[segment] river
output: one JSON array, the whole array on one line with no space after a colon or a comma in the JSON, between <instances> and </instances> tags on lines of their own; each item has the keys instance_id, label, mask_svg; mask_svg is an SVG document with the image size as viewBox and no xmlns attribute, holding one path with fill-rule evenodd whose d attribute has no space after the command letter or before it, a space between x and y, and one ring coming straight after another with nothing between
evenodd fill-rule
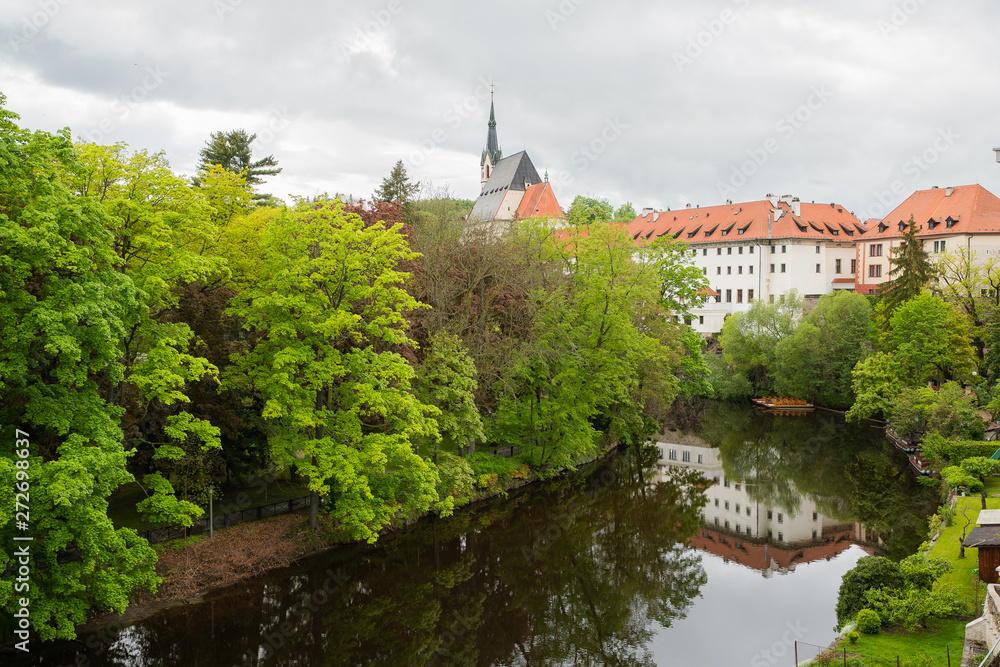
<instances>
[{"instance_id":1,"label":"river","mask_svg":"<svg viewBox=\"0 0 1000 667\"><path fill-rule=\"evenodd\" d=\"M183 666L282 665L792 665L795 650L807 657L834 639L834 607L841 576L868 552L899 558L914 552L924 537L936 493L917 482L877 428L850 426L837 414L819 412L803 416L773 416L741 406L694 401L681 405L653 443L566 477L467 508L446 519L428 519L383 539L375 546L350 546L317 554L292 567L207 595L201 603L172 608L134 625L98 635L83 635L78 643L33 647L32 659L17 664Z\"/></svg>"}]
</instances>

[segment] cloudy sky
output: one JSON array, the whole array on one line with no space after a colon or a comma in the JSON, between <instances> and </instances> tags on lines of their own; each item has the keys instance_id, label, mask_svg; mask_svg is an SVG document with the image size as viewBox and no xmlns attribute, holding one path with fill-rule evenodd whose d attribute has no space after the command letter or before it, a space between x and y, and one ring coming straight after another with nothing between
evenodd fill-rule
<instances>
[{"instance_id":1,"label":"cloudy sky","mask_svg":"<svg viewBox=\"0 0 1000 667\"><path fill-rule=\"evenodd\" d=\"M191 175L209 132L241 128L258 133L257 153L274 155L285 171L265 188L281 197L341 192L367 197L400 158L413 178L447 187L454 197L474 198L479 192L479 158L486 139L490 83L494 81L499 140L506 155L526 149L540 172L547 170L564 208L577 194L659 208L761 199L767 193L798 195L803 201L841 202L863 219L883 214L917 188L979 183L1000 195L1000 166L992 149L1000 144L1000 3L988 0L844 0L834 3L770 0L661 1L511 0L501 3L388 0L266 2L262 0L5 0L0 6L0 90L26 127L52 131L68 126L76 138L166 152L175 171Z\"/></svg>"}]
</instances>

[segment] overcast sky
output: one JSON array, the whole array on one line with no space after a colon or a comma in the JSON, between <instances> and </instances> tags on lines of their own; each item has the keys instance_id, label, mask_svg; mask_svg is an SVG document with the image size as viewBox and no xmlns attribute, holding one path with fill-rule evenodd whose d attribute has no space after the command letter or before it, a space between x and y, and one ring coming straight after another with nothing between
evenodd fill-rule
<instances>
[{"instance_id":1,"label":"overcast sky","mask_svg":"<svg viewBox=\"0 0 1000 667\"><path fill-rule=\"evenodd\" d=\"M477 2L390 0L348 2L229 0L115 2L111 0L5 0L0 5L0 88L26 127L52 131L68 126L76 138L166 152L175 172L192 174L209 132L242 128L258 133L257 154L273 154L285 171L264 188L281 197L341 192L368 197L399 158L413 179L448 187L454 197L473 198L479 193L479 157L486 141L490 82L495 82L498 136L506 156L526 148L539 172L547 170L564 209L580 194L657 209L760 199L768 192L845 205L863 219L885 213L917 188L978 183L1000 195L1000 167L992 150L1000 141L1000 3L988 0L905 0L644 2L584 0Z\"/></svg>"}]
</instances>

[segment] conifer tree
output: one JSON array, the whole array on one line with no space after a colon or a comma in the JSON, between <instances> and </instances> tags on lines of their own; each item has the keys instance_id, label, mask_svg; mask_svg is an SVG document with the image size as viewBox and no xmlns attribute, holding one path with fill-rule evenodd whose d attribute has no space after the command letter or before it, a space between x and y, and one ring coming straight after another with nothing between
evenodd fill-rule
<instances>
[{"instance_id":1,"label":"conifer tree","mask_svg":"<svg viewBox=\"0 0 1000 667\"><path fill-rule=\"evenodd\" d=\"M892 249L891 262L893 266L890 272L891 281L882 287L881 293L886 303L882 315L887 323L896 308L903 303L919 295L934 277L934 269L929 260L929 256L917 234L921 228L915 224L915 218L911 215L902 238L901 245Z\"/></svg>"}]
</instances>

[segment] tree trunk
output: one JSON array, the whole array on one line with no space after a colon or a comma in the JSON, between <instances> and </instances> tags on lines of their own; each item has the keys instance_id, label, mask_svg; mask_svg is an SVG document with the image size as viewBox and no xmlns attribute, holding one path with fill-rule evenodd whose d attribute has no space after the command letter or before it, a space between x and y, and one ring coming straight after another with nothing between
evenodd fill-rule
<instances>
[{"instance_id":1,"label":"tree trunk","mask_svg":"<svg viewBox=\"0 0 1000 667\"><path fill-rule=\"evenodd\" d=\"M318 533L318 523L319 501L319 495L317 491L310 491L310 507L309 518L310 526L314 533Z\"/></svg>"}]
</instances>

